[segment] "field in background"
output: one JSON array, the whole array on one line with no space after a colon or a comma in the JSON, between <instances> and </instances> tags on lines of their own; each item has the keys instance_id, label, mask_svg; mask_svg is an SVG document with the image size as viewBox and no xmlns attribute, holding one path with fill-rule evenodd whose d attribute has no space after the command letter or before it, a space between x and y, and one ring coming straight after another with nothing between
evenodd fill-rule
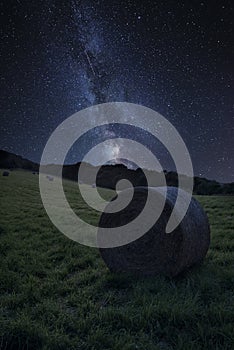
<instances>
[{"instance_id":1,"label":"field in background","mask_svg":"<svg viewBox=\"0 0 234 350\"><path fill-rule=\"evenodd\" d=\"M178 350L221 349L233 349L234 339L233 331L234 325L234 197L210 196L197 197L208 214L211 226L212 240L210 249L203 265L189 271L175 280L163 278L139 278L123 275L111 274L104 264L97 249L83 246L70 240L61 234L52 224L46 214L40 199L38 184L38 176L29 172L17 171L11 172L9 177L3 177L0 170L0 250L1 254L0 273L0 349L71 349L92 350L174 349ZM80 201L76 183L65 181L66 193L73 208L83 210L83 217L94 223L98 221L98 215L89 209ZM106 198L111 197L112 193L107 190L101 190Z\"/></svg>"}]
</instances>

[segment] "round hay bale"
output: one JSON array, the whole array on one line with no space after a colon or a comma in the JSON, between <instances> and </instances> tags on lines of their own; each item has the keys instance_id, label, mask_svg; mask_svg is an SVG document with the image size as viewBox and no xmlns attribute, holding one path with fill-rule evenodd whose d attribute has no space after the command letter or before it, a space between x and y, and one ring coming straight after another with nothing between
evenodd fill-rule
<instances>
[{"instance_id":1,"label":"round hay bale","mask_svg":"<svg viewBox=\"0 0 234 350\"><path fill-rule=\"evenodd\" d=\"M5 176L9 176L11 174L7 171L4 171L2 175Z\"/></svg>"},{"instance_id":2,"label":"round hay bale","mask_svg":"<svg viewBox=\"0 0 234 350\"><path fill-rule=\"evenodd\" d=\"M48 175L46 177L49 181L53 181L54 179L52 176Z\"/></svg>"},{"instance_id":3,"label":"round hay bale","mask_svg":"<svg viewBox=\"0 0 234 350\"><path fill-rule=\"evenodd\" d=\"M165 205L160 217L151 229L141 237L130 243L118 247L110 248L100 248L100 252L102 257L109 269L113 272L125 272L144 275L164 275L172 277L177 275L194 265L200 263L204 258L208 250L210 242L210 230L207 216L198 202L193 197L185 216L178 226L170 233L165 232L167 224L176 200L178 189L174 187L168 187L166 197ZM102 227L107 228L123 226L134 219L138 215L145 203L148 191L158 198L164 194L165 196L165 188L157 188L135 187L132 202L125 208L117 213L103 213L100 219L97 239L99 246L102 246L103 234ZM120 192L120 195L124 197L128 190ZM181 208L176 208L176 214L179 216ZM188 196L187 192L181 191L182 196ZM108 234L108 229L106 229L104 234ZM113 201L106 207L111 204L113 209ZM156 208L151 208L152 212Z\"/></svg>"}]
</instances>

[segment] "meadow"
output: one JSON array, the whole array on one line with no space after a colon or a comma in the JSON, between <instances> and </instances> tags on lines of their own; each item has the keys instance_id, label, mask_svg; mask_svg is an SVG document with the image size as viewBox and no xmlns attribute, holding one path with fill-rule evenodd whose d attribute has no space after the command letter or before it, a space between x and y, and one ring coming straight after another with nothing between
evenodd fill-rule
<instances>
[{"instance_id":1,"label":"meadow","mask_svg":"<svg viewBox=\"0 0 234 350\"><path fill-rule=\"evenodd\" d=\"M36 349L126 350L165 350L234 349L234 196L196 196L209 216L211 230L211 247L202 265L192 269L175 279L161 277L147 278L110 273L101 258L98 249L84 246L70 240L58 231L47 217L40 198L37 175L19 170L10 172L10 177L3 177L0 170L0 323L0 349ZM98 215L86 207L79 197L76 183L64 181L66 192L72 207L83 212L83 217L98 223ZM106 197L111 196L110 190L101 190Z\"/></svg>"}]
</instances>

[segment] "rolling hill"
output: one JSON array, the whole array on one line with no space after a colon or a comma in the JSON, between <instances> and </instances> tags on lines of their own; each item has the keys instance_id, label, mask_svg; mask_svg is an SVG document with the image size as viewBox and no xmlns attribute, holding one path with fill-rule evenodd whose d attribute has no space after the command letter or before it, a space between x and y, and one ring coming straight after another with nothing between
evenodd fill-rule
<instances>
[{"instance_id":1,"label":"rolling hill","mask_svg":"<svg viewBox=\"0 0 234 350\"><path fill-rule=\"evenodd\" d=\"M97 171L97 167L87 163L83 163L85 169L84 174L80 179L83 183L89 184L93 184L94 174L97 172L97 176L96 183L98 187L113 189L115 188L117 182L122 179L127 179L135 186L143 186L147 183L143 172L141 168L133 169L129 169L125 164L114 164L116 165L108 164L104 165ZM211 195L215 194L234 195L234 183L222 184L216 181L200 177L194 177L194 194L203 195ZM13 170L14 169L21 169L38 172L39 168L39 164L35 163L20 156L0 149L0 168ZM81 163L77 163L63 166L63 178L74 181L78 181L78 173ZM178 176L176 172L168 171L164 170L166 181L168 186L178 186ZM154 171L147 170L143 170L151 180L151 183L155 184L155 186L159 186L163 185L160 174ZM58 166L54 164L50 164L43 167L44 172L51 175L55 175Z\"/></svg>"}]
</instances>

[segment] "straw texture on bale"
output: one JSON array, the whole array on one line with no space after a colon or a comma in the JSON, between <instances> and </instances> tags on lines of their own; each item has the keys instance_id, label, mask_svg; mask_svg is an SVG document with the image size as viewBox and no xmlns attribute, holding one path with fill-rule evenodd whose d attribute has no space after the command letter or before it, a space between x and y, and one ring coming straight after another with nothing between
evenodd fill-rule
<instances>
[{"instance_id":1,"label":"straw texture on bale","mask_svg":"<svg viewBox=\"0 0 234 350\"><path fill-rule=\"evenodd\" d=\"M165 205L160 217L151 229L141 237L132 242L122 246L111 248L100 248L100 252L102 257L109 269L113 272L124 272L145 275L164 275L172 277L178 275L192 266L201 263L205 256L208 250L210 242L210 230L207 216L198 202L193 197L185 216L173 232L169 233L165 232L166 227L177 197L177 188L168 186ZM112 227L123 226L135 218L144 207L148 191L153 191L153 195L158 196L162 195L161 188L155 188L135 187L132 202L124 209L117 213L103 213L100 219L99 227ZM97 239L100 247L102 238L98 232ZM176 208L176 212L179 217L181 208ZM182 196L189 196L186 192L182 191ZM125 190L120 193L124 196Z\"/></svg>"}]
</instances>

